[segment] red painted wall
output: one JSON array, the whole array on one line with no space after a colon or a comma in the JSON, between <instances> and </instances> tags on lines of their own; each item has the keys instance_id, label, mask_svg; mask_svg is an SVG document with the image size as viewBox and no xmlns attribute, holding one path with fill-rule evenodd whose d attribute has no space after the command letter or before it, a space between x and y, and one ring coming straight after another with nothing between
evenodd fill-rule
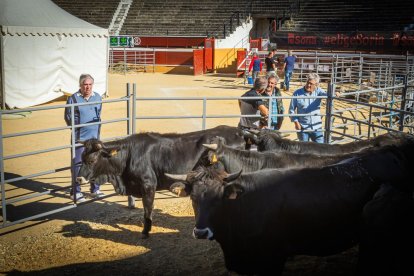
<instances>
[{"instance_id":1,"label":"red painted wall","mask_svg":"<svg viewBox=\"0 0 414 276\"><path fill-rule=\"evenodd\" d=\"M166 52L157 51L155 55L155 62L156 64L175 65L187 65L192 66L193 64L193 52L172 52L164 51Z\"/></svg>"},{"instance_id":2,"label":"red painted wall","mask_svg":"<svg viewBox=\"0 0 414 276\"><path fill-rule=\"evenodd\" d=\"M243 62L243 66L244 64L245 66L245 61L244 63L243 60L244 61L246 57L246 51L244 50L238 50L237 53L237 68L239 68L240 64L242 64L242 62ZM244 68L244 66L243 67L241 68Z\"/></svg>"},{"instance_id":3,"label":"red painted wall","mask_svg":"<svg viewBox=\"0 0 414 276\"><path fill-rule=\"evenodd\" d=\"M204 73L214 70L214 38L206 38L204 44L205 48L204 49Z\"/></svg>"},{"instance_id":4,"label":"red painted wall","mask_svg":"<svg viewBox=\"0 0 414 276\"><path fill-rule=\"evenodd\" d=\"M195 49L193 52L193 61L194 75L202 75L204 72L204 60L203 55L204 57L204 53L203 49Z\"/></svg>"},{"instance_id":5,"label":"red painted wall","mask_svg":"<svg viewBox=\"0 0 414 276\"><path fill-rule=\"evenodd\" d=\"M184 65L193 66L193 52L191 51L186 52L172 51L161 51L157 50L155 53L155 65ZM142 51L136 53L133 51L125 51L127 59L126 60L127 63L135 63L136 59L136 55L145 55ZM113 59L114 63L120 62L124 62L124 50L113 50ZM152 50L148 50L148 55L152 55L154 53ZM142 62L137 63L143 63Z\"/></svg>"}]
</instances>

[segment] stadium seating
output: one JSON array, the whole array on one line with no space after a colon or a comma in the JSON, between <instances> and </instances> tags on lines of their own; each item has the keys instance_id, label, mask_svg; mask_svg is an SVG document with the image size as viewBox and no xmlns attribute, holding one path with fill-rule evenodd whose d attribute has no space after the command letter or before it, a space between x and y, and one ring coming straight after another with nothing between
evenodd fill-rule
<instances>
[{"instance_id":1,"label":"stadium seating","mask_svg":"<svg viewBox=\"0 0 414 276\"><path fill-rule=\"evenodd\" d=\"M226 28L226 36L233 30L231 29L237 27L238 19L245 20L249 14L253 17L268 18L273 18L278 14L283 14L289 5L290 0L282 0L278 1L272 0L228 0L224 1L210 0L198 1L200 0L178 0L174 1L160 0L134 0L121 30L121 34L130 34L144 36L163 36L167 35L172 36L213 36L219 38L224 38L224 28ZM119 1L120 0L94 0L90 1L72 0L52 0L62 8L74 15L96 25L106 28L108 28Z\"/></svg>"},{"instance_id":2,"label":"stadium seating","mask_svg":"<svg viewBox=\"0 0 414 276\"><path fill-rule=\"evenodd\" d=\"M103 28L108 28L117 7L120 1L118 0L90 0L86 1L80 0L51 0L60 7L73 15L82 19L88 22Z\"/></svg>"},{"instance_id":3,"label":"stadium seating","mask_svg":"<svg viewBox=\"0 0 414 276\"><path fill-rule=\"evenodd\" d=\"M414 10L414 2L403 0L371 0L359 1L353 0L349 1L341 0L313 0L311 1L302 1L300 12L292 17L289 21L284 24L281 30L287 31L306 32L345 32L368 31L402 31L413 22Z\"/></svg>"},{"instance_id":4,"label":"stadium seating","mask_svg":"<svg viewBox=\"0 0 414 276\"><path fill-rule=\"evenodd\" d=\"M163 0L134 0L121 30L120 34L147 36L205 36L221 38L228 34L240 23L249 16L258 19L269 19L276 18L283 23L279 31L314 32L342 32L365 31L403 31L414 23L413 17L414 1L400 0L368 0L364 1L354 0L315 0L303 1L281 0L228 0L224 1L212 0L177 0L173 1ZM108 28L120 0L52 0L58 5L72 14L93 24L103 27Z\"/></svg>"}]
</instances>

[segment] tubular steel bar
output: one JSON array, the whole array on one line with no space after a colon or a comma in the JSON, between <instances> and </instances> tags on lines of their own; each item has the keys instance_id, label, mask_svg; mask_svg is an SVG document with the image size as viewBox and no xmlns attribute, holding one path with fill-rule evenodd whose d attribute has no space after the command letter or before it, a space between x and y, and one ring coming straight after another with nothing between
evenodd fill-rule
<instances>
[{"instance_id":1,"label":"tubular steel bar","mask_svg":"<svg viewBox=\"0 0 414 276\"><path fill-rule=\"evenodd\" d=\"M129 136L131 133L131 121L129 119L131 118L130 114L131 114L130 106L127 101L126 110L126 112L128 120L127 127L127 132ZM129 99L131 95L130 90L130 83L127 83L126 86L126 90L127 96Z\"/></svg>"},{"instance_id":2,"label":"tubular steel bar","mask_svg":"<svg viewBox=\"0 0 414 276\"><path fill-rule=\"evenodd\" d=\"M351 139L361 139L365 136L356 133L352 135L335 131L338 126L346 127L351 124L362 133L362 126L368 126L368 137L380 130L390 131L407 130L413 131L413 126L405 125L404 118L413 119L414 113L409 110L404 110L412 99L412 85L414 81L414 56L403 56L358 54L307 52L294 52L299 58L293 80L303 81L309 71L318 72L322 80L330 83L328 90L333 98L315 97L326 99L325 114L318 114L325 117L326 122L324 131L327 138L334 134ZM78 125L73 124L74 119L72 116L72 124L68 126L3 135L2 122L0 122L0 170L3 227L8 226L35 219L76 207L76 204L11 222L7 222L7 203L15 203L35 197L44 196L67 187L60 187L56 189L30 195L23 195L18 198L6 199L6 183L12 183L17 181L70 169L69 167L53 169L11 179L5 181L5 161L17 158L70 148L72 158L77 145L73 133L76 128L88 125L105 124L127 121L127 136L136 132L136 119L175 119L200 118L202 122L202 129L206 128L206 120L210 118L224 118L259 117L261 115L233 115L207 114L207 104L212 101L223 100L239 100L243 97L201 97L149 98L136 97L136 86L134 82L131 94L130 87L126 97L110 100L104 100L101 104L126 101L127 117L86 124ZM70 145L4 156L4 140L20 136L65 130L72 130ZM202 114L189 116L137 116L137 101L155 101L159 100L194 101L202 101L203 107ZM90 103L36 107L22 110L0 110L0 115L24 112L69 108L74 111L75 106L86 105ZM341 95L358 98L365 95L369 100L364 102L334 97L337 87L334 85L342 85L341 89L349 89ZM399 125L390 123L390 127L383 126L381 121L385 118L391 119L399 115L400 121ZM368 118L358 119L358 115L363 111L369 113ZM280 98L285 100L295 98L291 96L273 97L267 100ZM334 118L343 119L344 124L334 124ZM123 70L127 70L128 60L124 59ZM273 116L291 117L291 114L278 114ZM370 96L376 96L376 104L371 103L375 98ZM251 99L264 99L261 97L252 97ZM298 116L309 116L304 113ZM349 113L352 115L347 117L345 113ZM379 115L374 114L380 109ZM114 137L102 140L110 140ZM114 59L113 53L110 58Z\"/></svg>"},{"instance_id":3,"label":"tubular steel bar","mask_svg":"<svg viewBox=\"0 0 414 276\"><path fill-rule=\"evenodd\" d=\"M74 110L76 106L96 104L96 102L93 103L80 103L42 107L37 107L15 110L0 110L0 114L1 118L5 114L9 114L25 112L31 112L58 109L70 108L72 111L72 122L70 126L59 127L15 133L3 134L2 124L2 120L0 120L0 152L1 156L0 163L1 196L2 204L2 228L30 220L45 216L69 209L66 207L32 216L12 222L7 222L7 205L20 202L25 200L39 197L54 193L56 191L67 189L69 186L52 189L42 192L38 192L28 195L18 196L17 198L9 199L6 198L6 183L11 183L44 175L51 174L62 171L70 170L72 166L38 172L28 175L16 177L9 179L5 179L5 169L4 162L8 160L61 150L71 148L71 164L73 161L75 147L82 145L75 142L74 130L80 127L89 125L106 124L131 120L131 117L114 119L93 123L74 125ZM71 129L71 145L67 145L29 152L20 153L7 156L4 155L3 147L4 139L9 139L17 137ZM100 103L104 104L125 101L129 107L130 96L117 99L105 100ZM74 180L72 175L72 184L73 186Z\"/></svg>"},{"instance_id":4,"label":"tubular steel bar","mask_svg":"<svg viewBox=\"0 0 414 276\"><path fill-rule=\"evenodd\" d=\"M328 87L326 107L325 127L325 129L327 129L326 133L324 136L324 141L325 143L329 143L331 139L331 133L330 133L332 121L333 98L333 91L335 91L335 88L333 84L329 84Z\"/></svg>"},{"instance_id":5,"label":"tubular steel bar","mask_svg":"<svg viewBox=\"0 0 414 276\"><path fill-rule=\"evenodd\" d=\"M2 212L2 219L3 217L2 227L6 226L7 217L6 208L6 203L5 184L5 169L3 155L4 155L3 148L3 141L4 141L2 133L3 133L2 121L2 117L1 110L0 111L0 156L1 154L0 163L0 178L1 192Z\"/></svg>"},{"instance_id":6,"label":"tubular steel bar","mask_svg":"<svg viewBox=\"0 0 414 276\"><path fill-rule=\"evenodd\" d=\"M134 82L133 86L132 101L131 106L132 104L132 113L130 119L132 123L132 134L135 134L136 132L136 120L134 119L136 114L136 93L137 93L136 89L136 85Z\"/></svg>"}]
</instances>

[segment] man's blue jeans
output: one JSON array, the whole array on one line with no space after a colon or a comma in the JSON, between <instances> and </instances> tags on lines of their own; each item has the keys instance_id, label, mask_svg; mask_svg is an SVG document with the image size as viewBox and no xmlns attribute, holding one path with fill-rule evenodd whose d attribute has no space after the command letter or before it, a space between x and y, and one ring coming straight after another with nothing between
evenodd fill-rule
<instances>
[{"instance_id":1,"label":"man's blue jeans","mask_svg":"<svg viewBox=\"0 0 414 276\"><path fill-rule=\"evenodd\" d=\"M324 143L324 139L323 132L319 131L307 132L299 131L301 132L297 132L298 139L301 141L305 141L306 142L310 140L311 140L314 142L320 143Z\"/></svg>"},{"instance_id":2,"label":"man's blue jeans","mask_svg":"<svg viewBox=\"0 0 414 276\"><path fill-rule=\"evenodd\" d=\"M252 73L253 87L255 82L256 79L259 75L260 71L253 71Z\"/></svg>"},{"instance_id":3,"label":"man's blue jeans","mask_svg":"<svg viewBox=\"0 0 414 276\"><path fill-rule=\"evenodd\" d=\"M286 69L285 73L285 77L284 82L286 90L289 90L289 86L291 78L292 78L293 71L287 71Z\"/></svg>"},{"instance_id":4,"label":"man's blue jeans","mask_svg":"<svg viewBox=\"0 0 414 276\"><path fill-rule=\"evenodd\" d=\"M80 168L82 164L82 154L85 148L82 146L80 146L75 148L75 155L73 161L73 166L72 173L74 177L75 181L75 193L81 192L81 188L79 183L76 180L79 174ZM93 193L99 190L99 184L92 182L90 182L90 192ZM73 192L74 191L71 191L71 195Z\"/></svg>"}]
</instances>

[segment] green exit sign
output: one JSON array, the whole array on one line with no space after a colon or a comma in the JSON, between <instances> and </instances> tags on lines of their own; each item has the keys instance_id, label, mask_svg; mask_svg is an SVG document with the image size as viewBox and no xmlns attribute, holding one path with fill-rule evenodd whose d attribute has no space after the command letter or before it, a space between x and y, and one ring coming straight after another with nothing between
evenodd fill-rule
<instances>
[{"instance_id":1,"label":"green exit sign","mask_svg":"<svg viewBox=\"0 0 414 276\"><path fill-rule=\"evenodd\" d=\"M111 36L110 39L110 47L132 47L134 46L134 42L133 37L125 36Z\"/></svg>"}]
</instances>

